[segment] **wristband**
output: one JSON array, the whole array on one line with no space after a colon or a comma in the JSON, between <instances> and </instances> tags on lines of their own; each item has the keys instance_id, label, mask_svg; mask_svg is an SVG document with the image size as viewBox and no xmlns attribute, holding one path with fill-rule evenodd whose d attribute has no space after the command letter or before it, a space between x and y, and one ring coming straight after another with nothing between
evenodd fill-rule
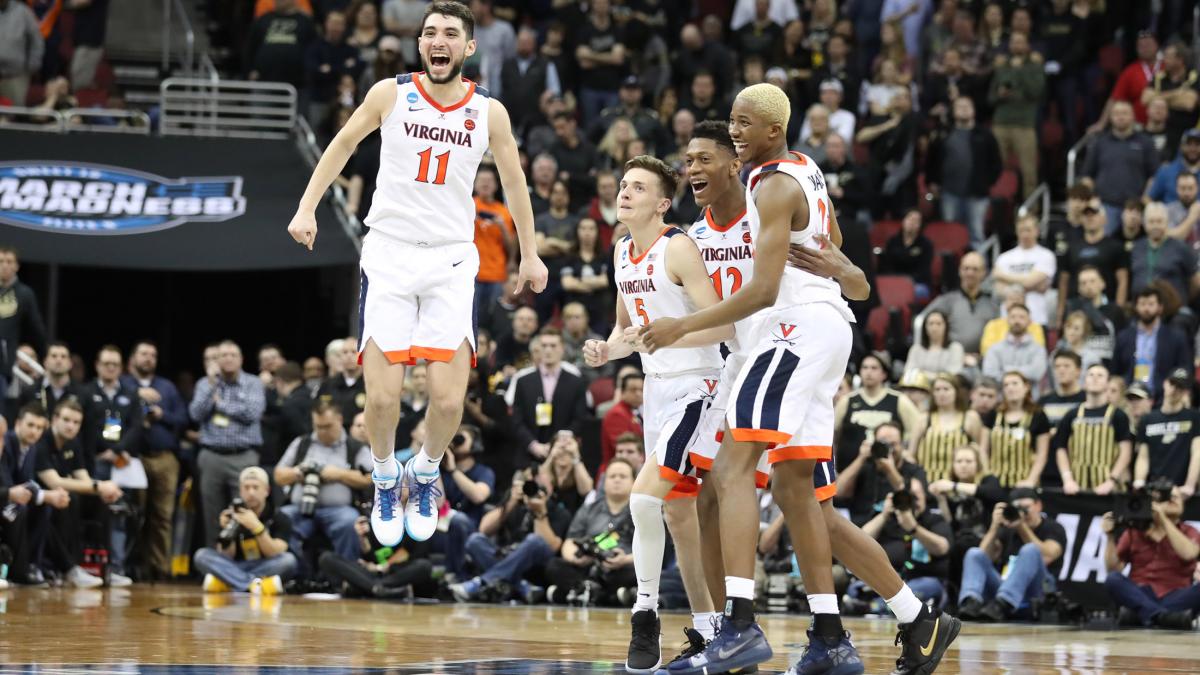
<instances>
[{"instance_id":1,"label":"wristband","mask_svg":"<svg viewBox=\"0 0 1200 675\"><path fill-rule=\"evenodd\" d=\"M94 494L98 495L99 494L98 485L98 481L94 479L92 481L92 487Z\"/></svg>"},{"instance_id":2,"label":"wristband","mask_svg":"<svg viewBox=\"0 0 1200 675\"><path fill-rule=\"evenodd\" d=\"M256 532L252 533L252 536L257 538L266 532L267 527L266 529L265 525L260 524L260 528Z\"/></svg>"}]
</instances>

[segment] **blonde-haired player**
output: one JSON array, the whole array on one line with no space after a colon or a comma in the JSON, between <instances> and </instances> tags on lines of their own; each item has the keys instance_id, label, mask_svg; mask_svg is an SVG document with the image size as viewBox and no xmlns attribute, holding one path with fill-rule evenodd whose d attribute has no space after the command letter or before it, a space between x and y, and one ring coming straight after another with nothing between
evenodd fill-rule
<instances>
[{"instance_id":1,"label":"blonde-haired player","mask_svg":"<svg viewBox=\"0 0 1200 675\"><path fill-rule=\"evenodd\" d=\"M833 398L847 365L853 317L841 295L863 299L870 291L861 271L823 252L830 244L840 244L841 237L821 173L812 160L786 151L785 131L791 107L784 92L771 85L757 85L741 91L732 109L730 131L739 159L754 167L747 189L747 209L756 245L754 277L737 292L711 308L683 318L658 320L642 333L650 350L671 344L682 335L756 315L754 335L747 336L748 359L730 395L726 440L709 475L719 496L722 545L726 567L726 616L719 635L702 654L669 670L673 673L704 673L737 669L766 661L772 653L752 614L755 537L746 530L758 519L753 477L760 455L771 447L775 478L774 492L794 535L807 543L797 551L814 617L809 646L792 673L863 673L863 665L841 624L833 587L829 534L814 488L814 471L820 462L832 459ZM929 657L913 662L907 644L898 671L931 673L952 637L950 624L940 631L941 617L928 621L927 638L911 652L929 650ZM788 247L798 247L799 266L788 267ZM901 630L909 638L923 623Z\"/></svg>"},{"instance_id":2,"label":"blonde-haired player","mask_svg":"<svg viewBox=\"0 0 1200 675\"><path fill-rule=\"evenodd\" d=\"M367 394L366 419L374 460L375 501L370 522L379 542L390 547L400 542L405 532L419 542L428 539L436 529L439 466L446 447L459 426L475 346L474 295L479 259L474 240L473 181L485 151L491 151L516 224L521 250L518 290L528 282L539 293L547 284L547 269L537 256L532 211L509 117L503 105L474 83L460 77L463 61L475 51L473 14L462 3L436 0L425 11L417 44L425 72L401 75L376 83L320 158L288 230L294 240L312 250L316 236L315 207L363 138L377 128L381 129L380 171L362 249L359 346ZM427 360L430 391L425 446L401 469L393 454L405 366ZM410 494L400 517L401 470Z\"/></svg>"}]
</instances>

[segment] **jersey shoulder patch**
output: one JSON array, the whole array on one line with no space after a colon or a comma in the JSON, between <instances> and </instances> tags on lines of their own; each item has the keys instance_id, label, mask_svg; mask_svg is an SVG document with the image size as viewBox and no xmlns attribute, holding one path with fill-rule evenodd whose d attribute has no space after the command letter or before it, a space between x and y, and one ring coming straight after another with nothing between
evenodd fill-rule
<instances>
[{"instance_id":1,"label":"jersey shoulder patch","mask_svg":"<svg viewBox=\"0 0 1200 675\"><path fill-rule=\"evenodd\" d=\"M397 85L407 84L412 82L412 73L406 73L404 74L398 74L396 77L396 81Z\"/></svg>"},{"instance_id":2,"label":"jersey shoulder patch","mask_svg":"<svg viewBox=\"0 0 1200 675\"><path fill-rule=\"evenodd\" d=\"M484 98L490 98L489 91L484 87L480 85L476 84L475 90L474 90L476 94Z\"/></svg>"},{"instance_id":3,"label":"jersey shoulder patch","mask_svg":"<svg viewBox=\"0 0 1200 675\"><path fill-rule=\"evenodd\" d=\"M664 232L662 236L669 239L678 235L684 235L685 233L682 229L672 226Z\"/></svg>"}]
</instances>

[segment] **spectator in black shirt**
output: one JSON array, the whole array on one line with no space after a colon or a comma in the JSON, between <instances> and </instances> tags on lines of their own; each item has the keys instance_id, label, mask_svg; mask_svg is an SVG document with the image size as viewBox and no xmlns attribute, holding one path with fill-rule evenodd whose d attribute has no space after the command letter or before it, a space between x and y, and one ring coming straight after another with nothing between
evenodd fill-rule
<instances>
[{"instance_id":1,"label":"spectator in black shirt","mask_svg":"<svg viewBox=\"0 0 1200 675\"><path fill-rule=\"evenodd\" d=\"M436 591L436 585L431 584L433 569L429 557L430 544L407 538L395 547L383 547L372 535L369 518L362 516L355 521L355 531L359 538L361 556L355 561L348 561L332 551L325 551L319 558L319 569L334 582L336 590L344 597L369 597L379 599L407 599L414 595L427 598Z\"/></svg>"},{"instance_id":2,"label":"spectator in black shirt","mask_svg":"<svg viewBox=\"0 0 1200 675\"><path fill-rule=\"evenodd\" d=\"M816 94L825 105L835 111L839 107L848 111L857 111L861 84L861 70L854 59L848 39L844 36L834 33L826 44L826 52L824 61L821 66L813 71L810 81L811 86L819 88ZM835 80L843 86L839 93L839 103L837 107L826 98L824 83L830 80Z\"/></svg>"},{"instance_id":3,"label":"spectator in black shirt","mask_svg":"<svg viewBox=\"0 0 1200 675\"><path fill-rule=\"evenodd\" d=\"M554 63L537 51L537 32L530 28L521 28L516 37L515 54L504 61L500 71L504 104L509 112L512 126L519 139L537 115L539 97L545 90L561 95L562 89L558 71Z\"/></svg>"},{"instance_id":4,"label":"spectator in black shirt","mask_svg":"<svg viewBox=\"0 0 1200 675\"><path fill-rule=\"evenodd\" d=\"M911 276L916 288L917 299L929 299L931 290L931 268L934 252L932 243L922 234L923 222L922 215L918 209L912 208L904 215L900 231L888 240L879 259L879 274L895 274Z\"/></svg>"},{"instance_id":5,"label":"spectator in black shirt","mask_svg":"<svg viewBox=\"0 0 1200 675\"><path fill-rule=\"evenodd\" d=\"M295 0L276 0L274 11L266 13L255 20L247 43L244 62L249 79L270 82L283 82L291 84L298 89L303 89L305 76L304 69L306 50L316 37L316 29L311 19L297 8Z\"/></svg>"},{"instance_id":6,"label":"spectator in black shirt","mask_svg":"<svg viewBox=\"0 0 1200 675\"><path fill-rule=\"evenodd\" d=\"M295 573L298 559L288 550L288 542L291 537L292 525L288 517L269 503L270 485L266 471L256 465L243 469L239 476L239 495L244 504L241 508L227 508L220 512L219 523L223 532L234 520L239 525L231 541L219 540L214 548L204 547L195 552L193 559L197 569L204 574L203 589L208 592L248 591L254 595L279 595L283 593L283 581Z\"/></svg>"},{"instance_id":7,"label":"spectator in black shirt","mask_svg":"<svg viewBox=\"0 0 1200 675\"><path fill-rule=\"evenodd\" d=\"M680 48L673 62L674 84L681 89L690 85L699 71L706 71L711 74L716 92L729 92L734 84L734 58L727 48L718 42L706 38L696 24L691 23L684 26L680 33Z\"/></svg>"},{"instance_id":8,"label":"spectator in black shirt","mask_svg":"<svg viewBox=\"0 0 1200 675\"><path fill-rule=\"evenodd\" d=\"M48 415L52 415L61 400L70 399L78 401L82 385L71 379L72 360L68 345L60 340L49 344L43 363L45 374L42 380L33 387L22 387L17 403L17 408L22 408L33 401L39 403ZM0 261L4 260L0 255Z\"/></svg>"},{"instance_id":9,"label":"spectator in black shirt","mask_svg":"<svg viewBox=\"0 0 1200 675\"><path fill-rule=\"evenodd\" d=\"M692 78L689 89L690 95L685 98L682 107L692 112L697 123L709 120L726 121L729 115L729 107L724 101L716 88L713 75L709 71L697 70Z\"/></svg>"},{"instance_id":10,"label":"spectator in black shirt","mask_svg":"<svg viewBox=\"0 0 1200 675\"><path fill-rule=\"evenodd\" d=\"M381 142L381 132L375 131L368 135L358 147L352 159L353 168L350 173L349 184L347 191L347 209L362 223L369 213L374 193L378 173Z\"/></svg>"},{"instance_id":11,"label":"spectator in black shirt","mask_svg":"<svg viewBox=\"0 0 1200 675\"><path fill-rule=\"evenodd\" d=\"M781 27L772 20L769 13L770 0L756 0L754 9L755 13L754 20L735 31L732 37L732 44L736 53L743 58L754 56L768 58L775 49L777 43L781 40L783 31Z\"/></svg>"},{"instance_id":12,"label":"spectator in black shirt","mask_svg":"<svg viewBox=\"0 0 1200 675\"><path fill-rule=\"evenodd\" d=\"M1079 269L1076 277L1079 295L1067 302L1067 315L1081 310L1088 318L1091 323L1091 340L1099 351L1111 354L1115 346L1116 334L1127 325L1128 320L1123 309L1109 299L1105 292L1106 288L1104 276L1100 269L1093 265L1085 265Z\"/></svg>"},{"instance_id":13,"label":"spectator in black shirt","mask_svg":"<svg viewBox=\"0 0 1200 675\"><path fill-rule=\"evenodd\" d=\"M990 130L976 124L975 104L971 98L961 95L953 101L953 127L930 144L926 180L935 194L940 193L943 220L968 224L972 247L979 248L985 237L985 218L990 205L989 190L999 176L1002 164L997 141Z\"/></svg>"},{"instance_id":14,"label":"spectator in black shirt","mask_svg":"<svg viewBox=\"0 0 1200 675\"><path fill-rule=\"evenodd\" d=\"M942 55L942 73L931 73L925 85L921 101L922 108L939 126L948 127L953 125L952 109L954 101L960 97L968 97L979 108L985 93L980 86L976 77L964 71L962 53L956 48L950 47Z\"/></svg>"},{"instance_id":15,"label":"spectator in black shirt","mask_svg":"<svg viewBox=\"0 0 1200 675\"><path fill-rule=\"evenodd\" d=\"M341 349L342 371L325 381L318 392L316 399L331 401L341 410L343 425L347 430L357 414L364 411L366 400L365 384L362 375L362 367L358 360L357 338L352 337L343 339ZM288 438L283 442L288 443L292 440Z\"/></svg>"},{"instance_id":16,"label":"spectator in black shirt","mask_svg":"<svg viewBox=\"0 0 1200 675\"><path fill-rule=\"evenodd\" d=\"M865 213L869 192L868 179L864 171L853 162L848 152L849 140L835 134L826 139L824 151L825 161L820 164L834 208L840 222L844 223L857 219L860 213Z\"/></svg>"},{"instance_id":17,"label":"spectator in black shirt","mask_svg":"<svg viewBox=\"0 0 1200 675\"><path fill-rule=\"evenodd\" d=\"M1169 110L1167 125L1166 153L1159 153L1163 157L1173 157L1179 147L1181 137L1186 130L1195 127L1200 117L1200 94L1197 90L1200 85L1196 71L1190 68L1193 62L1191 50L1179 41L1166 46L1162 54L1162 69L1155 73L1153 81L1148 85L1146 91L1162 97L1166 100Z\"/></svg>"},{"instance_id":18,"label":"spectator in black shirt","mask_svg":"<svg viewBox=\"0 0 1200 675\"><path fill-rule=\"evenodd\" d=\"M1099 197L1092 197L1083 209L1083 227L1081 232L1069 240L1067 252L1059 266L1059 308L1057 325L1061 325L1067 301L1079 295L1079 275L1084 266L1093 266L1099 271L1104 281L1104 288L1112 289L1113 294L1108 298L1117 306L1123 306L1127 300L1129 287L1129 257L1122 243L1116 239L1105 236L1106 213Z\"/></svg>"},{"instance_id":19,"label":"spectator in black shirt","mask_svg":"<svg viewBox=\"0 0 1200 675\"><path fill-rule=\"evenodd\" d=\"M278 435L279 444L268 457L268 450L264 448L262 463L265 467L273 467L276 462L292 439L309 434L311 430L311 410L313 401L308 389L304 386L299 365L289 360L277 369L274 377L279 412Z\"/></svg>"},{"instance_id":20,"label":"spectator in black shirt","mask_svg":"<svg viewBox=\"0 0 1200 675\"><path fill-rule=\"evenodd\" d=\"M341 11L330 11L324 19L324 34L307 47L304 62L309 103L308 118L311 125L315 127L323 123L337 94L338 85L344 75L349 75L357 81L365 65L359 59L359 50L345 42L346 17Z\"/></svg>"},{"instance_id":21,"label":"spectator in black shirt","mask_svg":"<svg viewBox=\"0 0 1200 675\"><path fill-rule=\"evenodd\" d=\"M581 218L576 225L574 243L570 255L561 269L562 283L564 291L564 304L575 302L582 304L588 313L593 330L602 334L607 332L613 299L610 275L610 252L603 249L599 240L599 227L593 218Z\"/></svg>"},{"instance_id":22,"label":"spectator in black shirt","mask_svg":"<svg viewBox=\"0 0 1200 675\"><path fill-rule=\"evenodd\" d=\"M623 80L618 91L619 104L603 110L597 120L591 126L589 132L589 141L597 143L615 120L619 118L626 118L634 125L638 138L646 142L647 148L657 151L665 151L670 141L666 129L655 111L643 106L645 86L637 75L630 75Z\"/></svg>"},{"instance_id":23,"label":"spectator in black shirt","mask_svg":"<svg viewBox=\"0 0 1200 675\"><path fill-rule=\"evenodd\" d=\"M851 519L860 526L882 511L888 495L902 488L914 478L918 478L923 484L927 480L924 468L905 460L901 429L898 423L889 420L876 427L873 436L864 440L857 455L841 474L838 481L837 497L849 499ZM872 445L877 442L891 448L891 456L876 460L872 454Z\"/></svg>"},{"instance_id":24,"label":"spectator in black shirt","mask_svg":"<svg viewBox=\"0 0 1200 675\"><path fill-rule=\"evenodd\" d=\"M525 366L529 359L530 344L538 329L538 318L536 313L533 309L526 307L520 307L513 313L511 321L511 330L497 339L494 367L499 369L509 366L520 368Z\"/></svg>"},{"instance_id":25,"label":"spectator in black shirt","mask_svg":"<svg viewBox=\"0 0 1200 675\"><path fill-rule=\"evenodd\" d=\"M898 88L892 96L886 113L882 115L871 115L857 133L855 141L868 145L874 184L873 188L879 197L872 214L879 218L885 213L899 214L916 204L916 172L914 162L917 121L912 109L912 100L908 88Z\"/></svg>"},{"instance_id":26,"label":"spectator in black shirt","mask_svg":"<svg viewBox=\"0 0 1200 675\"><path fill-rule=\"evenodd\" d=\"M130 458L141 454L144 431L143 424L143 409L135 387L122 385L120 378L123 368L123 358L119 349L110 344L100 349L95 362L97 380L84 386L80 393L85 415L82 442L85 464L90 472L102 478L110 477L114 465L123 466Z\"/></svg>"},{"instance_id":27,"label":"spectator in black shirt","mask_svg":"<svg viewBox=\"0 0 1200 675\"><path fill-rule=\"evenodd\" d=\"M96 71L103 57L109 0L72 0L68 5L75 15L72 36L74 45L71 58L70 71L70 80L74 91L94 87Z\"/></svg>"},{"instance_id":28,"label":"spectator in black shirt","mask_svg":"<svg viewBox=\"0 0 1200 675\"><path fill-rule=\"evenodd\" d=\"M935 609L939 607L949 578L951 544L953 537L951 526L942 515L927 510L925 486L919 478L907 480L907 496L898 506L895 502L898 491L888 495L879 514L862 526L864 532L877 540L884 549L892 565L922 602L931 603Z\"/></svg>"},{"instance_id":29,"label":"spectator in black shirt","mask_svg":"<svg viewBox=\"0 0 1200 675\"><path fill-rule=\"evenodd\" d=\"M1163 382L1177 367L1190 372L1194 366L1192 356L1192 343L1181 329L1162 320L1164 306L1162 292L1156 288L1150 286L1138 292L1135 303L1137 321L1117 334L1112 373L1124 377L1127 382L1143 382L1157 401L1161 399Z\"/></svg>"},{"instance_id":30,"label":"spectator in black shirt","mask_svg":"<svg viewBox=\"0 0 1200 675\"><path fill-rule=\"evenodd\" d=\"M552 121L556 140L547 150L557 161L559 178L566 179L571 187L572 203L584 203L593 183L592 177L599 162L599 156L596 148L579 134L575 118L565 112L556 113Z\"/></svg>"},{"instance_id":31,"label":"spectator in black shirt","mask_svg":"<svg viewBox=\"0 0 1200 675\"><path fill-rule=\"evenodd\" d=\"M575 55L580 71L580 107L584 123L592 123L603 109L616 105L619 101L618 88L626 70L626 48L622 29L614 23L610 0L593 0L590 4L588 20L576 35L577 45Z\"/></svg>"},{"instance_id":32,"label":"spectator in black shirt","mask_svg":"<svg viewBox=\"0 0 1200 675\"><path fill-rule=\"evenodd\" d=\"M1165 477L1181 490L1185 498L1194 495L1200 475L1200 411L1191 408L1192 377L1189 370L1181 368L1175 371L1163 383L1163 404L1141 420L1136 438L1137 444L1133 486L1137 489L1159 477Z\"/></svg>"},{"instance_id":33,"label":"spectator in black shirt","mask_svg":"<svg viewBox=\"0 0 1200 675\"><path fill-rule=\"evenodd\" d=\"M32 289L16 277L20 267L16 249L10 246L0 245L0 309L0 344L4 348L0 353L0 388L6 389L6 384L16 360L16 351L21 343L30 343L38 354L46 353L47 332L38 307L37 299Z\"/></svg>"},{"instance_id":34,"label":"spectator in black shirt","mask_svg":"<svg viewBox=\"0 0 1200 675\"><path fill-rule=\"evenodd\" d=\"M1045 586L1053 587L1061 566L1067 540L1064 528L1042 512L1042 501L1034 488L1016 488L1010 493L1009 502L1019 513L1015 521L1005 518L1006 503L1000 502L994 507L991 524L979 547L970 549L966 555L959 599L960 617L971 620L1004 621L1022 611L1029 611L1030 601L1042 598ZM1000 567L1006 568L1006 576L1001 576Z\"/></svg>"}]
</instances>

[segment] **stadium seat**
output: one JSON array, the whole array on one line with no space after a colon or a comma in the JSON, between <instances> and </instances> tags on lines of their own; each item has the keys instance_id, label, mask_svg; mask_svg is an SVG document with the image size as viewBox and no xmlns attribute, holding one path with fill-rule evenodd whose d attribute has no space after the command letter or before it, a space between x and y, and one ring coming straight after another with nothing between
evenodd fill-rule
<instances>
[{"instance_id":1,"label":"stadium seat","mask_svg":"<svg viewBox=\"0 0 1200 675\"><path fill-rule=\"evenodd\" d=\"M1114 43L1110 43L1099 49L1097 54L1098 58L1098 64L1103 72L1114 80L1118 77L1124 66L1124 57L1120 45Z\"/></svg>"},{"instance_id":2,"label":"stadium seat","mask_svg":"<svg viewBox=\"0 0 1200 675\"><path fill-rule=\"evenodd\" d=\"M608 377L600 377L591 383L588 389L592 397L594 407L613 399L615 391L615 387L612 378Z\"/></svg>"},{"instance_id":3,"label":"stadium seat","mask_svg":"<svg viewBox=\"0 0 1200 675\"><path fill-rule=\"evenodd\" d=\"M935 252L948 251L960 255L970 248L970 236L967 228L963 223L943 222L933 222L926 225L924 233L934 246Z\"/></svg>"},{"instance_id":4,"label":"stadium seat","mask_svg":"<svg viewBox=\"0 0 1200 675\"><path fill-rule=\"evenodd\" d=\"M78 102L80 108L99 107L105 107L107 103L108 94L106 90L97 88L91 88L87 89L82 89L75 92L75 96Z\"/></svg>"},{"instance_id":5,"label":"stadium seat","mask_svg":"<svg viewBox=\"0 0 1200 675\"><path fill-rule=\"evenodd\" d=\"M875 280L881 303L886 307L909 307L916 301L914 284L912 278L906 275L878 275Z\"/></svg>"},{"instance_id":6,"label":"stadium seat","mask_svg":"<svg viewBox=\"0 0 1200 675\"><path fill-rule=\"evenodd\" d=\"M876 222L872 225L869 235L870 245L875 249L883 249L890 238L900 231L901 227L901 221L893 220L881 220Z\"/></svg>"},{"instance_id":7,"label":"stadium seat","mask_svg":"<svg viewBox=\"0 0 1200 675\"><path fill-rule=\"evenodd\" d=\"M897 349L891 349L893 356L897 356L896 351L906 351L911 328L911 312L907 306L889 308L885 306L880 306L873 309L868 316L867 329L874 349L880 351L889 350L889 342ZM894 312L897 316L895 323L892 318ZM894 324L898 324L896 331L892 330Z\"/></svg>"},{"instance_id":8,"label":"stadium seat","mask_svg":"<svg viewBox=\"0 0 1200 675\"><path fill-rule=\"evenodd\" d=\"M1015 199L1020 187L1018 173L1011 168L1005 168L1001 173L995 184L991 187L990 196L994 199L1002 199L1011 201Z\"/></svg>"}]
</instances>

